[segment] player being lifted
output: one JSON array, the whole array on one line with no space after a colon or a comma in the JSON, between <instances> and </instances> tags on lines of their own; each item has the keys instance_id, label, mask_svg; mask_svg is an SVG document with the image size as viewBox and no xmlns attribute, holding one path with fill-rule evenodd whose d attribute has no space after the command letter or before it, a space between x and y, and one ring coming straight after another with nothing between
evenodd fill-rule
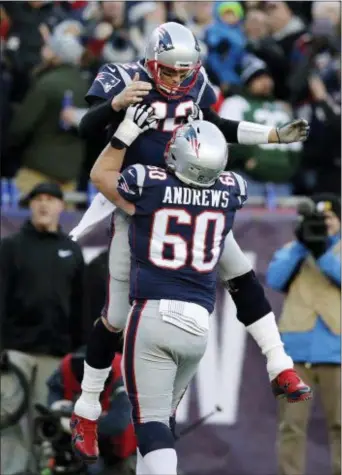
<instances>
[{"instance_id":1,"label":"player being lifted","mask_svg":"<svg viewBox=\"0 0 342 475\"><path fill-rule=\"evenodd\" d=\"M136 132L154 125L153 107L143 106L129 108L126 115L126 127L118 129L111 142L97 160L91 173L92 180L102 193L132 218L129 233L131 257L130 299L133 305L129 315L125 331L124 368L125 385L133 408L133 417L140 452L137 473L177 475L177 457L174 446L174 440L169 427L169 418L175 411L184 392L195 373L206 348L210 316L214 309L218 262L223 249L225 239L232 227L236 210L240 209L247 197L246 183L238 174L224 172L227 164L228 150L225 138L215 125L205 121L195 121L177 128L166 148L165 155L166 169L138 164L130 166L120 173L128 142L125 133L128 122L134 123ZM303 398L310 396L310 389L303 385L295 391ZM280 394L285 392L278 388Z\"/></svg>"},{"instance_id":2,"label":"player being lifted","mask_svg":"<svg viewBox=\"0 0 342 475\"><path fill-rule=\"evenodd\" d=\"M131 103L140 102L151 105L158 119L148 131L139 135L127 120L120 125L121 131L125 131L128 148L125 158L125 167L138 161L143 164L165 167L164 149L175 128L189 119L197 118L202 110L206 120L217 125L227 141L251 144L305 140L308 133L308 123L300 120L276 129L249 122L237 122L221 119L209 108L215 101L215 95L200 61L200 53L197 41L189 29L175 23L166 23L155 30L148 41L144 60L126 65L109 64L102 68L90 89L87 98L93 105L84 118L81 129L87 134L102 132L109 123L114 130L124 117L124 109ZM105 311L94 327L88 344L82 389L82 394L75 407L79 422L77 431L83 434L83 442L79 448L86 458L92 458L97 451L96 432L96 420L101 410L98 400L108 373L115 349L120 344L121 334L116 330L124 328L128 311L128 281L130 254L127 242L128 219L120 212L115 212L113 217L115 231L111 244L109 263L110 270L108 299ZM292 368L292 360L285 354L276 324L274 315L250 264L229 232L220 261L220 278L234 288L232 297L237 308L237 316L256 341L267 360L267 369L274 386L282 385L290 395L293 388L302 384ZM88 210L75 233L95 214L102 216L101 195ZM108 207L108 201L106 207L111 212L115 207Z\"/></svg>"}]
</instances>

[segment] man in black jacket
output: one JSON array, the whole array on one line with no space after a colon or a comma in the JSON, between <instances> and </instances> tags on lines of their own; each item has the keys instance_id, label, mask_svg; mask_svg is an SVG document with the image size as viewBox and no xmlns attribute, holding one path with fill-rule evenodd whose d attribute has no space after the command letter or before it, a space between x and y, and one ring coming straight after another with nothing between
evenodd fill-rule
<instances>
[{"instance_id":1,"label":"man in black jacket","mask_svg":"<svg viewBox=\"0 0 342 475\"><path fill-rule=\"evenodd\" d=\"M63 356L83 344L83 284L84 262L80 247L61 231L59 224L60 215L64 207L62 192L57 184L43 183L35 187L25 199L31 209L31 217L23 226L19 232L2 240L0 247L0 260L1 278L0 293L2 348L17 351L9 353L20 365L32 357L37 369L36 379L33 392L33 402L46 403L47 394L45 381L58 365Z\"/></svg>"}]
</instances>

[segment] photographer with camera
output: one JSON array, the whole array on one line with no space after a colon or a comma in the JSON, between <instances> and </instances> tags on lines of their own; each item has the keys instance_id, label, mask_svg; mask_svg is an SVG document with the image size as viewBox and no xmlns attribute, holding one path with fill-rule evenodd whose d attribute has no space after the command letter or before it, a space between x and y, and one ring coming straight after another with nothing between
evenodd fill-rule
<instances>
[{"instance_id":1,"label":"photographer with camera","mask_svg":"<svg viewBox=\"0 0 342 475\"><path fill-rule=\"evenodd\" d=\"M93 475L104 475L108 473L112 475L132 475L135 471L136 440L133 426L131 422L131 407L127 396L125 392L121 372L121 355L117 354L112 363L112 370L109 375L103 392L101 396L101 402L103 411L98 423L100 453L101 457L94 464L86 466L86 473ZM83 376L85 350L83 348L76 352L66 355L59 366L47 381L49 391L48 401L51 411L59 418L59 437L55 437L57 430L51 432L52 446L57 456L65 450L71 451L70 440L70 419L74 404L81 392L81 383ZM41 426L41 439L48 438L49 424ZM68 412L70 417L65 417Z\"/></svg>"},{"instance_id":2,"label":"photographer with camera","mask_svg":"<svg viewBox=\"0 0 342 475\"><path fill-rule=\"evenodd\" d=\"M272 288L286 293L283 310L279 323L280 329L287 353L293 358L297 372L311 387L316 386L320 394L327 423L334 475L341 474L341 414L340 410L341 390L341 324L340 320L341 308L341 202L338 196L326 193L314 196L298 206L299 221L295 230L296 239L276 252L269 266L267 274L267 284ZM280 416L278 430L278 475L305 474L306 433L311 405L311 401L304 405L280 405Z\"/></svg>"}]
</instances>

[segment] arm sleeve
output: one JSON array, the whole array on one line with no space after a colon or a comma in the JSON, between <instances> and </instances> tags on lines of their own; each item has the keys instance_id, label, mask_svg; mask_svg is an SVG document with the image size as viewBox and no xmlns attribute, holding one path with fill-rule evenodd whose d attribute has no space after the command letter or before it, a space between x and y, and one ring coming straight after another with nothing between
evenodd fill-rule
<instances>
[{"instance_id":1,"label":"arm sleeve","mask_svg":"<svg viewBox=\"0 0 342 475\"><path fill-rule=\"evenodd\" d=\"M291 281L297 273L304 258L307 256L308 252L302 244L298 242L292 242L275 253L267 271L266 278L266 282L269 287L275 290L281 291L285 291Z\"/></svg>"},{"instance_id":2,"label":"arm sleeve","mask_svg":"<svg viewBox=\"0 0 342 475\"><path fill-rule=\"evenodd\" d=\"M322 272L338 286L341 286L341 259L330 250L329 250L325 253L316 261L318 265Z\"/></svg>"},{"instance_id":3,"label":"arm sleeve","mask_svg":"<svg viewBox=\"0 0 342 475\"><path fill-rule=\"evenodd\" d=\"M97 99L95 103L91 106L81 120L79 127L79 133L82 138L97 137L104 133L106 127L107 127L110 123L115 130L123 119L124 115L124 111L115 112L111 106L112 99L105 100L103 99Z\"/></svg>"},{"instance_id":4,"label":"arm sleeve","mask_svg":"<svg viewBox=\"0 0 342 475\"><path fill-rule=\"evenodd\" d=\"M220 118L213 110L209 109L203 109L203 119L212 123L220 129L228 143L238 143L238 126L240 122L232 120Z\"/></svg>"}]
</instances>

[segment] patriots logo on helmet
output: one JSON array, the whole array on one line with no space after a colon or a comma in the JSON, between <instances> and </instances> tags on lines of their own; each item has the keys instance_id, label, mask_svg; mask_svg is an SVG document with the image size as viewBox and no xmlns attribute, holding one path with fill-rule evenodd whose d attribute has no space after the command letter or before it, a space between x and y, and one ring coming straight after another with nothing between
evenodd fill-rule
<instances>
[{"instance_id":1,"label":"patriots logo on helmet","mask_svg":"<svg viewBox=\"0 0 342 475\"><path fill-rule=\"evenodd\" d=\"M184 137L190 144L194 150L198 159L199 156L199 150L200 144L198 139L197 134L193 126L190 125L187 129L184 135Z\"/></svg>"},{"instance_id":2,"label":"patriots logo on helmet","mask_svg":"<svg viewBox=\"0 0 342 475\"><path fill-rule=\"evenodd\" d=\"M155 49L157 53L161 54L160 53L174 49L174 45L172 44L172 40L170 35L164 28L160 28L158 29L159 39Z\"/></svg>"},{"instance_id":3,"label":"patriots logo on helmet","mask_svg":"<svg viewBox=\"0 0 342 475\"><path fill-rule=\"evenodd\" d=\"M95 80L99 82L101 85L105 93L107 93L118 84L119 84L120 80L120 79L116 77L113 73L105 72L99 72L97 75Z\"/></svg>"}]
</instances>

